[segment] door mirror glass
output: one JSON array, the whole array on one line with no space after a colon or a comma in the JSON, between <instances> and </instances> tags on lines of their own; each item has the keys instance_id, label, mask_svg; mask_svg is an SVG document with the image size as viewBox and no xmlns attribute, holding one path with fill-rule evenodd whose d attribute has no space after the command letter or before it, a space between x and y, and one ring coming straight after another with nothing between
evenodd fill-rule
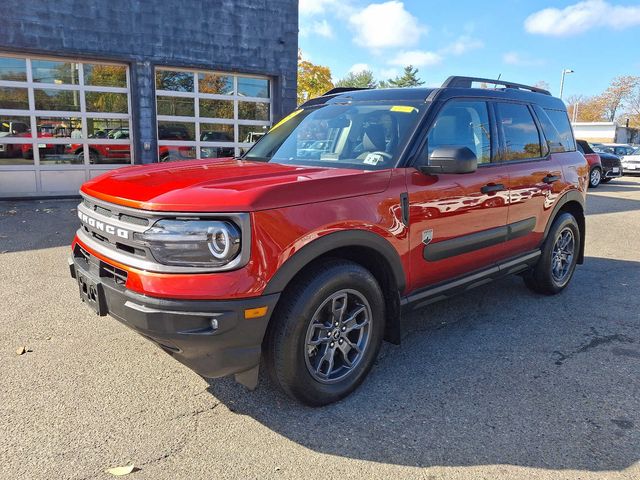
<instances>
[{"instance_id":1,"label":"door mirror glass","mask_svg":"<svg viewBox=\"0 0 640 480\"><path fill-rule=\"evenodd\" d=\"M469 148L465 146L441 146L434 148L429 157L429 165L419 167L420 171L426 174L434 174L447 173L456 174L471 173L477 171L478 160L474 152Z\"/></svg>"}]
</instances>

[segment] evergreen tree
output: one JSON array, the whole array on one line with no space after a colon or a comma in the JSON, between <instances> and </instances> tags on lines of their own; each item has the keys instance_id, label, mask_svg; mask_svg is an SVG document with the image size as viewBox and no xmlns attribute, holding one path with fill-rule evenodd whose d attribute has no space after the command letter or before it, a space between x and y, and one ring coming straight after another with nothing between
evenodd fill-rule
<instances>
[{"instance_id":1,"label":"evergreen tree","mask_svg":"<svg viewBox=\"0 0 640 480\"><path fill-rule=\"evenodd\" d=\"M404 71L402 75L398 75L395 79L390 79L386 82L381 82L382 88L391 87L417 87L423 85L425 82L421 80L418 76L418 69L413 67L412 65L409 65L404 68Z\"/></svg>"},{"instance_id":2,"label":"evergreen tree","mask_svg":"<svg viewBox=\"0 0 640 480\"><path fill-rule=\"evenodd\" d=\"M377 83L373 76L373 72L368 70L364 70L359 72L351 72L346 76L340 80L336 83L336 87L370 88L377 88Z\"/></svg>"}]
</instances>

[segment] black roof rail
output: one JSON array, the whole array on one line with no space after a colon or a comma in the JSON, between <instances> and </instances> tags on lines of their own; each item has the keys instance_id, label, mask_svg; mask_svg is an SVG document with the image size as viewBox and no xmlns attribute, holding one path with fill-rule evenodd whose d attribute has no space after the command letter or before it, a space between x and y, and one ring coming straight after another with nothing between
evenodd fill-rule
<instances>
[{"instance_id":1,"label":"black roof rail","mask_svg":"<svg viewBox=\"0 0 640 480\"><path fill-rule=\"evenodd\" d=\"M322 96L326 96L335 94L348 92L353 91L365 90L369 90L371 88L365 87L336 87L324 93Z\"/></svg>"},{"instance_id":2,"label":"black roof rail","mask_svg":"<svg viewBox=\"0 0 640 480\"><path fill-rule=\"evenodd\" d=\"M507 88L526 90L547 95L551 95L550 91L540 88L507 81L473 77L457 76L451 76L446 79L441 88L453 87L462 88L471 88L473 82L486 83L496 85L501 85Z\"/></svg>"}]
</instances>

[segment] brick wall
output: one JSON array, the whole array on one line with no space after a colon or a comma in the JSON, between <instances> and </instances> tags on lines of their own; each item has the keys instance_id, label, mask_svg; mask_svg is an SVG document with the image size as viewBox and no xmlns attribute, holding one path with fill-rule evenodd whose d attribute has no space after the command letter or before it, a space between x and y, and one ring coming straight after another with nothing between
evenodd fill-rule
<instances>
[{"instance_id":1,"label":"brick wall","mask_svg":"<svg viewBox=\"0 0 640 480\"><path fill-rule=\"evenodd\" d=\"M136 135L135 158L145 163L156 160L155 104L153 72L156 65L178 66L270 75L274 78L274 92L273 113L276 120L295 106L298 21L298 0L181 0L172 2L163 0L54 0L2 0L2 25L0 29L0 50L71 57L105 59L128 62L131 68L132 112ZM145 141L151 144L149 152L141 149Z\"/></svg>"}]
</instances>

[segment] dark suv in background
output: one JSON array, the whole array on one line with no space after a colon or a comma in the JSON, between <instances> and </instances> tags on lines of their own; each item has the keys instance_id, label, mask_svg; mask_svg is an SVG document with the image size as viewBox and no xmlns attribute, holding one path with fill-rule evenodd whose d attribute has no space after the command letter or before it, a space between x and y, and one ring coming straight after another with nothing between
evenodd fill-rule
<instances>
[{"instance_id":1,"label":"dark suv in background","mask_svg":"<svg viewBox=\"0 0 640 480\"><path fill-rule=\"evenodd\" d=\"M600 161L598 165L591 165L590 177L590 185L593 189L600 183L608 183L613 179L622 176L622 168L621 159L617 156L600 149L595 151L587 141L578 139L576 141L578 150L589 160L590 155L597 155Z\"/></svg>"}]
</instances>

